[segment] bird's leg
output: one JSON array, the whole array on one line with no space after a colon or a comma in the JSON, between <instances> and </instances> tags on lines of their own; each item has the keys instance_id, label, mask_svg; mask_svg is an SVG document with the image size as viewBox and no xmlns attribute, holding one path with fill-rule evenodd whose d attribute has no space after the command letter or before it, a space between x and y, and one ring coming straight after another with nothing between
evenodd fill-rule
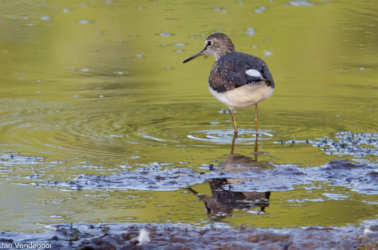
<instances>
[{"instance_id":1,"label":"bird's leg","mask_svg":"<svg viewBox=\"0 0 378 250\"><path fill-rule=\"evenodd\" d=\"M237 133L235 133L232 141L231 154L234 154L234 150L235 142L237 137Z\"/></svg>"},{"instance_id":2,"label":"bird's leg","mask_svg":"<svg viewBox=\"0 0 378 250\"><path fill-rule=\"evenodd\" d=\"M254 117L256 130L256 136L258 136L258 105L256 102L255 107L255 113Z\"/></svg>"},{"instance_id":3,"label":"bird's leg","mask_svg":"<svg viewBox=\"0 0 378 250\"><path fill-rule=\"evenodd\" d=\"M233 110L232 108L229 108L231 116L233 121L234 131L235 134L238 134L238 130L236 122L234 117Z\"/></svg>"},{"instance_id":4,"label":"bird's leg","mask_svg":"<svg viewBox=\"0 0 378 250\"><path fill-rule=\"evenodd\" d=\"M255 143L254 154L256 163L258 160L258 136L256 136Z\"/></svg>"}]
</instances>

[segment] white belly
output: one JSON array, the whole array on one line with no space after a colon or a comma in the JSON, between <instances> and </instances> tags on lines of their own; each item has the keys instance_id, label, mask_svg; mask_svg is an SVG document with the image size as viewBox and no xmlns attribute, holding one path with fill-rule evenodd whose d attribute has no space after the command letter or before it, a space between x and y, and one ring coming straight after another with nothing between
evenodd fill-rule
<instances>
[{"instance_id":1,"label":"white belly","mask_svg":"<svg viewBox=\"0 0 378 250\"><path fill-rule=\"evenodd\" d=\"M249 107L264 100L272 95L274 88L269 86L264 82L260 82L262 83L249 84L221 93L217 92L210 87L209 88L211 94L215 96L217 100L225 104L230 108L240 108Z\"/></svg>"}]
</instances>

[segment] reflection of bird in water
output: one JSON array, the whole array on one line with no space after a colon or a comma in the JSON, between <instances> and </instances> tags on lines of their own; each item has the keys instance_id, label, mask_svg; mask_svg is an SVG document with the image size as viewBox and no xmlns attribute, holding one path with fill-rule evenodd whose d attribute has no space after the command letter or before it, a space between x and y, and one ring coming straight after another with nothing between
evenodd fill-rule
<instances>
[{"instance_id":1,"label":"reflection of bird in water","mask_svg":"<svg viewBox=\"0 0 378 250\"><path fill-rule=\"evenodd\" d=\"M216 99L229 107L230 112L233 122L235 134L239 133L238 132L237 126L232 109L248 107L255 105L255 115L256 135L258 135L258 121L257 104L272 95L274 88L274 84L272 76L267 66L263 60L257 57L235 51L235 47L231 40L227 35L220 33L214 33L206 39L204 48L201 51L185 60L184 63L204 54L215 55L216 61L211 70L209 80L209 88L210 92Z\"/></svg>"},{"instance_id":2,"label":"reflection of bird in water","mask_svg":"<svg viewBox=\"0 0 378 250\"><path fill-rule=\"evenodd\" d=\"M251 209L259 206L261 211L264 211L269 205L270 192L236 192L226 187L230 184L228 181L233 179L219 178L208 180L211 189L212 197L208 197L205 195L198 197L204 202L205 208L205 212L210 216L217 216L220 218L224 218L227 214L231 214L234 208L239 209ZM188 189L195 194L199 194L191 188Z\"/></svg>"},{"instance_id":3,"label":"reflection of bird in water","mask_svg":"<svg viewBox=\"0 0 378 250\"><path fill-rule=\"evenodd\" d=\"M250 209L259 206L261 211L264 211L269 205L269 199L272 192L236 192L231 189L231 185L236 185L244 182L247 178L216 178L208 180L212 194L212 198L205 195L199 195L200 199L204 202L206 213L210 216L217 216L218 219L224 218L227 214L231 214L234 208L241 209ZM223 168L220 170L215 170L211 167L211 171L223 171L236 173L244 171L252 171L265 169L273 167L266 162L257 162L257 137L255 144L255 159L243 155L233 154L236 134L233 141L231 153L226 160L219 163L219 167ZM198 195L198 192L191 188L188 189L193 193Z\"/></svg>"},{"instance_id":4,"label":"reflection of bird in water","mask_svg":"<svg viewBox=\"0 0 378 250\"><path fill-rule=\"evenodd\" d=\"M259 163L258 158L258 156L265 153L258 152L258 137L255 138L255 143L253 155L254 155L254 160L250 157L234 153L235 148L235 144L237 137L235 134L232 141L231 152L226 160L219 163L219 166L223 168L224 171L231 172L239 172L248 170L249 169L244 167L253 167L254 170L266 169L267 168L272 167L268 162L260 161ZM238 166L243 167L245 168L238 168Z\"/></svg>"}]
</instances>

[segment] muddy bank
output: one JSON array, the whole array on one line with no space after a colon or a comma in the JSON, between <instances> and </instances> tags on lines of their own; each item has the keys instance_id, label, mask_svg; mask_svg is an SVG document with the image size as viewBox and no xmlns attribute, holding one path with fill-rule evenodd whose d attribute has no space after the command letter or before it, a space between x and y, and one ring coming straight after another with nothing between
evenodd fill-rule
<instances>
[{"instance_id":1,"label":"muddy bank","mask_svg":"<svg viewBox=\"0 0 378 250\"><path fill-rule=\"evenodd\" d=\"M329 155L346 156L351 156L357 159L360 159L366 156L378 156L378 133L361 133L341 132L337 132L335 141L328 137L318 138L314 140L307 139L305 140L299 140L279 141L274 143L283 144L287 144L306 143L319 148Z\"/></svg>"},{"instance_id":2,"label":"muddy bank","mask_svg":"<svg viewBox=\"0 0 378 250\"><path fill-rule=\"evenodd\" d=\"M16 244L51 244L51 248L40 248L63 250L74 249L87 250L96 249L100 250L115 249L119 250L134 249L219 249L227 250L262 249L266 250L271 249L305 250L309 249L378 249L378 226L342 227L311 227L300 229L268 229L239 227L238 229L228 228L227 226L218 228L208 226L207 228L194 228L190 225L154 224L132 224L126 223L100 224L76 223L72 225L66 224L50 226L54 231L32 234L4 232L0 232L0 244L16 247ZM141 228L147 228L150 242L139 244L138 237ZM377 224L374 222L366 222L366 224Z\"/></svg>"},{"instance_id":3,"label":"muddy bank","mask_svg":"<svg viewBox=\"0 0 378 250\"><path fill-rule=\"evenodd\" d=\"M151 190L166 191L175 190L202 183L212 179L238 179L237 183L227 185L225 188L240 192L244 191L253 192L282 191L293 190L296 185L307 185L305 189L317 189L315 181L325 182L335 186L339 186L350 188L354 191L366 194L378 194L378 177L378 164L358 164L352 163L347 160L341 160L337 161L332 161L320 167L313 167L301 168L294 165L269 165L262 167L259 162L239 164L231 163L232 169L225 170L226 167L217 167L210 165L204 168L204 172L197 172L192 169L176 168L165 168L160 165L139 169L136 171L124 171L107 176L103 175L79 175L76 179L69 182L40 182L36 180L35 185L45 185L64 186L79 190L84 189L101 189L105 188L124 189Z\"/></svg>"}]
</instances>

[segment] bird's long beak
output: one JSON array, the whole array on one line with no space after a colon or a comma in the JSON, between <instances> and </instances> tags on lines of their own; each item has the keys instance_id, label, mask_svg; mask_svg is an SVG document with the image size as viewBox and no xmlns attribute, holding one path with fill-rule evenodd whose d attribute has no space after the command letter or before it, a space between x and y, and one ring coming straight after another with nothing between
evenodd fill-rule
<instances>
[{"instance_id":1,"label":"bird's long beak","mask_svg":"<svg viewBox=\"0 0 378 250\"><path fill-rule=\"evenodd\" d=\"M203 49L196 54L190 57L183 61L183 63L185 63L192 60L193 59L194 59L204 54L207 48L207 47L206 45Z\"/></svg>"}]
</instances>

